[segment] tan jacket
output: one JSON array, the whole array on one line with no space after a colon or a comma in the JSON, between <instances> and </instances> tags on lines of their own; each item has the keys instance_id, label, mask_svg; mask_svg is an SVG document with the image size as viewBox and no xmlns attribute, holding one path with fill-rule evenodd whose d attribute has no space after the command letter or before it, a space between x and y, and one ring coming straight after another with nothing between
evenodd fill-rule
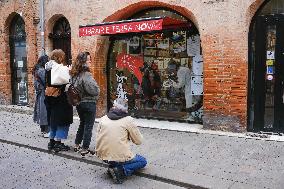
<instances>
[{"instance_id":1,"label":"tan jacket","mask_svg":"<svg viewBox=\"0 0 284 189\"><path fill-rule=\"evenodd\" d=\"M137 145L141 144L143 138L138 128L135 124L133 118L129 116L116 120L112 120L107 117L109 116L103 116L100 121L97 128L96 139L96 149L95 149L97 157L103 160L122 162L128 161L134 158L135 154L132 153L130 149L130 140Z\"/></svg>"}]
</instances>

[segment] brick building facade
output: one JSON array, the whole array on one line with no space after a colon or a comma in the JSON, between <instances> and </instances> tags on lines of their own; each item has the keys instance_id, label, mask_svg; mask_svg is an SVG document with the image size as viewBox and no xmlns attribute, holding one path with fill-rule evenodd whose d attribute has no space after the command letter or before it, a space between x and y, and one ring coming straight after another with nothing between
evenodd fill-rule
<instances>
[{"instance_id":1,"label":"brick building facade","mask_svg":"<svg viewBox=\"0 0 284 189\"><path fill-rule=\"evenodd\" d=\"M203 70L204 76L204 96L203 101L204 111L203 122L204 128L242 132L247 130L248 126L248 92L249 35L251 22L258 9L265 3L265 0L196 0L188 1L184 0L144 1L131 0L125 1L117 1L113 0L105 1L86 0L80 1L76 0L62 3L62 1L54 0L46 0L44 6L44 28L45 48L47 53L51 51L53 47L53 43L49 36L53 29L55 22L64 16L70 24L71 30L71 51L72 57L76 57L77 53L83 50L87 50L91 53L93 65L91 69L101 88L101 95L97 108L98 116L103 115L107 109L107 76L106 67L110 43L109 36L101 36L79 37L79 25L85 25L106 22L124 20L130 18L132 15L145 9L158 8L165 8L176 12L193 22L198 30L200 36L204 66ZM28 88L29 104L32 105L34 96L31 70L36 61L41 50L40 43L40 39L41 35L38 20L40 17L40 0L14 0L12 1L0 1L0 10L1 14L0 23L0 79L1 83L0 88L0 99L2 104L12 104L12 97L10 56L9 37L9 30L13 18L17 15L21 16L25 22L28 81Z\"/></svg>"}]
</instances>

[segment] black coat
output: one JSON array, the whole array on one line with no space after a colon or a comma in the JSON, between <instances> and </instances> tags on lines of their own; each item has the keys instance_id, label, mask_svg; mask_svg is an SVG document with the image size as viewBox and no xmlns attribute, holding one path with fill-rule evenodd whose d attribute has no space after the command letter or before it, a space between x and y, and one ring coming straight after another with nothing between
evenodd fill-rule
<instances>
[{"instance_id":1,"label":"black coat","mask_svg":"<svg viewBox=\"0 0 284 189\"><path fill-rule=\"evenodd\" d=\"M65 125L63 126L74 123L73 122L73 107L68 103L66 94L67 93L62 90L61 91L61 95L57 97L54 97L46 96L46 103L49 119L49 124L56 125Z\"/></svg>"}]
</instances>

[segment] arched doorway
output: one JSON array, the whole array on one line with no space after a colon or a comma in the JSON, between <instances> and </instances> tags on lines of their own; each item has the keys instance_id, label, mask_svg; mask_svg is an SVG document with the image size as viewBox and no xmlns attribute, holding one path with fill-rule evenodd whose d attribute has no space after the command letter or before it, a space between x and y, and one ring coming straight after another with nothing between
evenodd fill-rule
<instances>
[{"instance_id":1,"label":"arched doorway","mask_svg":"<svg viewBox=\"0 0 284 189\"><path fill-rule=\"evenodd\" d=\"M11 72L12 90L12 104L19 105L27 105L28 103L28 84L27 63L26 40L25 24L23 19L18 15L16 15L13 19L10 25L9 35L10 57Z\"/></svg>"},{"instance_id":2,"label":"arched doorway","mask_svg":"<svg viewBox=\"0 0 284 189\"><path fill-rule=\"evenodd\" d=\"M54 25L52 33L49 34L49 38L52 39L53 47L53 49L61 49L65 52L66 56L66 60L68 64L70 64L72 63L71 50L71 29L70 25L68 21L65 17L62 17L56 21Z\"/></svg>"},{"instance_id":3,"label":"arched doorway","mask_svg":"<svg viewBox=\"0 0 284 189\"><path fill-rule=\"evenodd\" d=\"M250 77L249 84L250 89L249 100L249 130L260 131L284 132L284 98L283 94L284 82L284 6L284 0L269 0L258 12L252 22L250 34L250 50L249 55L250 59L249 70Z\"/></svg>"},{"instance_id":4,"label":"arched doorway","mask_svg":"<svg viewBox=\"0 0 284 189\"><path fill-rule=\"evenodd\" d=\"M185 122L195 122L202 123L203 110L202 106L203 100L203 63L199 32L192 22L178 13L169 9L159 8L151 8L135 14L126 20L133 20L137 21L145 19L149 20L162 17L180 21L188 23L184 25L174 24L160 31L153 31L137 33L130 33L114 35L110 37L111 44L110 46L107 66L108 84L108 108L110 108L114 99L119 98L128 98L129 111L133 116L138 117Z\"/></svg>"}]
</instances>

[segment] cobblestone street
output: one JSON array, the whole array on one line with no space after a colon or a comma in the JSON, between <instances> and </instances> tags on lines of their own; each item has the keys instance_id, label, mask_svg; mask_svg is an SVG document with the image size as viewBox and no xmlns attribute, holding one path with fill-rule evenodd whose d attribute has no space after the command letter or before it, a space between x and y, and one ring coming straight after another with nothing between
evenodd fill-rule
<instances>
[{"instance_id":1,"label":"cobblestone street","mask_svg":"<svg viewBox=\"0 0 284 189\"><path fill-rule=\"evenodd\" d=\"M1 175L5 175L2 180L5 185L10 186L8 188L23 188L23 186L38 188L37 186L41 184L44 186L55 186L53 182L58 181L58 188L66 188L69 184L71 188L120 188L174 188L196 186L207 188L225 189L254 189L269 188L282 189L284 172L283 165L284 161L283 142L249 138L182 132L145 128L141 128L144 138L144 143L140 146L133 146L133 151L145 155L149 163L147 167L140 173L128 179L122 186L114 185L107 177L101 161L95 157L89 157L85 160L94 163L82 162L78 154L71 151L62 153L57 156L47 153L47 146L48 140L39 136L39 127L33 123L31 115L0 111L0 139L2 140L0 156L1 156ZM78 124L78 120L75 120L71 127L69 137L65 144L73 145L74 137ZM26 145L20 148L15 145L7 144L6 140L16 144ZM91 145L93 149L95 138L95 128ZM11 182L12 178L17 180Z\"/></svg>"}]
</instances>

